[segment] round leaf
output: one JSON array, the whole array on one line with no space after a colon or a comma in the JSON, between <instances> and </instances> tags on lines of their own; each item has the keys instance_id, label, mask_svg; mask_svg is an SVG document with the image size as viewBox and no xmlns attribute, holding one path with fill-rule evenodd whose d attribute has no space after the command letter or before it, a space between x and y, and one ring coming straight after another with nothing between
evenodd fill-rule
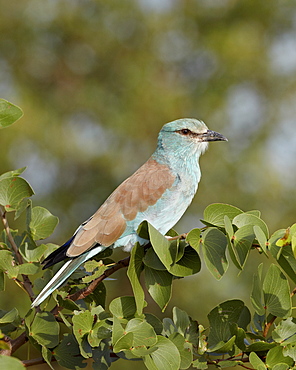
<instances>
[{"instance_id":1,"label":"round leaf","mask_svg":"<svg viewBox=\"0 0 296 370\"><path fill-rule=\"evenodd\" d=\"M16 210L23 199L32 196L34 193L32 189L26 180L20 177L10 177L4 178L0 181L0 205L4 206L7 212L14 211Z\"/></svg>"},{"instance_id":2,"label":"round leaf","mask_svg":"<svg viewBox=\"0 0 296 370\"><path fill-rule=\"evenodd\" d=\"M179 352L176 346L169 339L162 336L158 336L158 341L156 345L157 349L150 354L144 357L144 362L148 369L152 369L153 364L155 369L162 370L179 370L181 361ZM151 364L151 366L148 365Z\"/></svg>"},{"instance_id":3,"label":"round leaf","mask_svg":"<svg viewBox=\"0 0 296 370\"><path fill-rule=\"evenodd\" d=\"M0 355L0 368L4 370L4 369L23 370L25 369L25 367L19 359L13 357L2 355Z\"/></svg>"},{"instance_id":4,"label":"round leaf","mask_svg":"<svg viewBox=\"0 0 296 370\"><path fill-rule=\"evenodd\" d=\"M204 211L204 219L207 223L220 227L224 227L224 219L225 215L227 215L231 221L235 218L234 217L242 213L243 213L243 211L236 207L226 204L219 203L215 203L208 206Z\"/></svg>"},{"instance_id":5,"label":"round leaf","mask_svg":"<svg viewBox=\"0 0 296 370\"><path fill-rule=\"evenodd\" d=\"M23 111L17 106L3 99L0 99L0 128L5 128L11 125L23 116Z\"/></svg>"},{"instance_id":6,"label":"round leaf","mask_svg":"<svg viewBox=\"0 0 296 370\"><path fill-rule=\"evenodd\" d=\"M58 223L58 219L57 217L52 215L48 210L42 207L38 206L32 208L31 215L31 220L29 225L32 235L33 239L36 240L44 239L50 236L53 232Z\"/></svg>"},{"instance_id":7,"label":"round leaf","mask_svg":"<svg viewBox=\"0 0 296 370\"><path fill-rule=\"evenodd\" d=\"M194 249L189 246L185 248L185 249L183 257L169 268L168 270L172 275L180 277L190 276L199 272L201 267L201 263L200 258L198 254Z\"/></svg>"}]
</instances>

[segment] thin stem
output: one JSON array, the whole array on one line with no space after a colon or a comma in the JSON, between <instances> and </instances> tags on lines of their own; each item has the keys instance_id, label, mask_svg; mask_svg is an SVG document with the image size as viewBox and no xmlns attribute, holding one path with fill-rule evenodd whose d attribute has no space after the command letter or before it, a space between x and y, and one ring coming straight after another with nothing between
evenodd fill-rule
<instances>
[{"instance_id":1,"label":"thin stem","mask_svg":"<svg viewBox=\"0 0 296 370\"><path fill-rule=\"evenodd\" d=\"M11 352L12 354L19 348L28 341L28 338L25 331L16 338L11 341Z\"/></svg>"},{"instance_id":2,"label":"thin stem","mask_svg":"<svg viewBox=\"0 0 296 370\"><path fill-rule=\"evenodd\" d=\"M6 213L5 211L3 212L1 208L0 210L0 214L5 231L8 239L16 256L17 260L19 264L23 264L23 259L20 253L11 233L9 225L6 217Z\"/></svg>"},{"instance_id":3,"label":"thin stem","mask_svg":"<svg viewBox=\"0 0 296 370\"><path fill-rule=\"evenodd\" d=\"M19 265L23 264L24 262L12 235L11 232L6 216L6 212L4 210L4 213L0 207L0 214L2 222L9 242L14 252ZM32 284L28 276L29 275L22 274L23 282L20 282L23 286L25 290L28 294L31 300L32 302L34 298L34 294L32 288Z\"/></svg>"},{"instance_id":4,"label":"thin stem","mask_svg":"<svg viewBox=\"0 0 296 370\"><path fill-rule=\"evenodd\" d=\"M105 271L101 276L91 282L87 287L80 290L79 291L72 294L67 297L68 298L74 301L85 298L86 297L93 292L98 285L98 284L111 275L120 269L128 266L130 261L130 256L127 257L119 261L110 268Z\"/></svg>"},{"instance_id":5,"label":"thin stem","mask_svg":"<svg viewBox=\"0 0 296 370\"><path fill-rule=\"evenodd\" d=\"M33 366L45 363L46 361L41 357L37 357L39 358L29 359L31 360L26 360L22 361L22 362L25 368L26 367ZM52 356L51 362L55 361L57 360L53 357Z\"/></svg>"}]
</instances>

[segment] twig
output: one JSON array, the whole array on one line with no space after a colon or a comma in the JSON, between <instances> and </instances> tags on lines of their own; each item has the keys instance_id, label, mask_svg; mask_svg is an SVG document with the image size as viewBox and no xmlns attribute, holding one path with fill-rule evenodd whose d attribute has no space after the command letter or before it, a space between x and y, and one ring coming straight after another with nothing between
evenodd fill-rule
<instances>
[{"instance_id":1,"label":"twig","mask_svg":"<svg viewBox=\"0 0 296 370\"><path fill-rule=\"evenodd\" d=\"M9 241L15 254L19 264L23 264L23 259L14 240L10 231L10 229L6 216L6 212L3 212L1 208L0 211L0 213L3 225Z\"/></svg>"},{"instance_id":2,"label":"twig","mask_svg":"<svg viewBox=\"0 0 296 370\"><path fill-rule=\"evenodd\" d=\"M181 239L186 239L186 238L188 234L189 233L185 233L172 237L166 236L169 241L170 241Z\"/></svg>"},{"instance_id":3,"label":"twig","mask_svg":"<svg viewBox=\"0 0 296 370\"><path fill-rule=\"evenodd\" d=\"M23 264L24 262L12 235L10 229L6 216L6 212L3 212L1 208L0 209L0 214L3 225L9 242L10 243L13 250L17 259L19 265ZM23 282L21 282L25 290L28 294L31 300L32 302L34 298L34 294L32 288L32 284L28 276L29 275L22 274Z\"/></svg>"},{"instance_id":4,"label":"twig","mask_svg":"<svg viewBox=\"0 0 296 370\"><path fill-rule=\"evenodd\" d=\"M26 367L33 366L45 363L46 361L41 357L37 357L39 358L36 358L28 360L23 360L22 362L25 368ZM53 357L52 356L51 362L55 361L57 360Z\"/></svg>"},{"instance_id":5,"label":"twig","mask_svg":"<svg viewBox=\"0 0 296 370\"><path fill-rule=\"evenodd\" d=\"M23 333L18 336L18 337L11 341L11 352L12 354L19 348L28 341L28 338L26 332L24 331Z\"/></svg>"},{"instance_id":6,"label":"twig","mask_svg":"<svg viewBox=\"0 0 296 370\"><path fill-rule=\"evenodd\" d=\"M23 259L20 253L11 233L9 225L6 216L6 212L2 212L0 208L0 213L3 225L9 241L16 256L17 260L19 264L24 264ZM31 300L32 301L33 301L34 295L32 288L32 284L28 276L29 275L22 274L23 282L21 282L21 283L28 294Z\"/></svg>"},{"instance_id":7,"label":"twig","mask_svg":"<svg viewBox=\"0 0 296 370\"><path fill-rule=\"evenodd\" d=\"M74 301L78 300L83 299L93 292L100 282L102 281L120 269L129 266L130 256L127 257L119 261L114 265L110 268L105 271L101 276L94 280L86 287L66 297Z\"/></svg>"},{"instance_id":8,"label":"twig","mask_svg":"<svg viewBox=\"0 0 296 370\"><path fill-rule=\"evenodd\" d=\"M11 338L7 336L4 336L4 338L2 340L7 344L8 348L0 349L0 355L10 356L12 351Z\"/></svg>"}]
</instances>

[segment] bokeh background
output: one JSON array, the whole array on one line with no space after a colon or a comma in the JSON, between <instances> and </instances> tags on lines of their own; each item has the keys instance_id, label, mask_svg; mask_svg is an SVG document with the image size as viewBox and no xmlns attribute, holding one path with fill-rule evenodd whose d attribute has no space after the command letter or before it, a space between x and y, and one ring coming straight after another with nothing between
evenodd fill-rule
<instances>
[{"instance_id":1,"label":"bokeh background","mask_svg":"<svg viewBox=\"0 0 296 370\"><path fill-rule=\"evenodd\" d=\"M19 105L24 110L25 116L10 128L1 131L0 173L24 166L28 167L24 175L35 190L34 205L44 206L60 218L60 223L50 241L60 244L69 238L78 225L92 214L117 185L141 165L154 150L158 132L164 123L184 116L203 119L210 128L227 136L230 142L211 144L209 150L201 160L202 178L197 195L192 205L176 227L177 231L184 232L199 226L204 208L212 202L225 202L246 210L259 209L271 232L292 225L296 220L296 2L269 0L126 0L122 1L86 0L0 0L0 97ZM251 277L260 261L269 262L253 252L244 272L237 277L238 271L231 267L219 283L204 269L198 275L175 282L172 301L163 316L170 316L172 307L176 305L207 327L206 313L223 300L237 298L248 301ZM29 309L29 300L14 284L8 292L0 295L1 308L9 309L22 301L23 314ZM119 295L132 293L124 270L120 271L113 281L107 282L108 301ZM113 369L142 369L141 363L119 362L112 365ZM149 301L150 311L162 316L156 305ZM126 255L117 250L112 257L119 259ZM49 368L41 365L34 370Z\"/></svg>"}]
</instances>

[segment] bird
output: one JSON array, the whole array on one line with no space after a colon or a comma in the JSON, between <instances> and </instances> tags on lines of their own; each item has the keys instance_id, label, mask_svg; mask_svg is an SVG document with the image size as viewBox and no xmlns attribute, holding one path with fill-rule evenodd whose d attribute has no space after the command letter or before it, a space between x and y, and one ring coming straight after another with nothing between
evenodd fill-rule
<instances>
[{"instance_id":1,"label":"bird","mask_svg":"<svg viewBox=\"0 0 296 370\"><path fill-rule=\"evenodd\" d=\"M45 269L61 261L66 261L32 303L32 307L38 306L56 289L63 284L76 269L83 263L107 248L123 247L123 250L129 252L137 241L143 246L149 241L138 236L137 231L138 226L145 220L164 235L178 222L192 201L197 190L201 175L199 159L208 147L209 142L220 141L228 141L226 137L217 132L209 130L203 121L193 118L181 118L165 124L159 132L156 150L151 156L138 170L119 185L93 215L79 226L72 237L60 247L51 253L43 262Z\"/></svg>"}]
</instances>

